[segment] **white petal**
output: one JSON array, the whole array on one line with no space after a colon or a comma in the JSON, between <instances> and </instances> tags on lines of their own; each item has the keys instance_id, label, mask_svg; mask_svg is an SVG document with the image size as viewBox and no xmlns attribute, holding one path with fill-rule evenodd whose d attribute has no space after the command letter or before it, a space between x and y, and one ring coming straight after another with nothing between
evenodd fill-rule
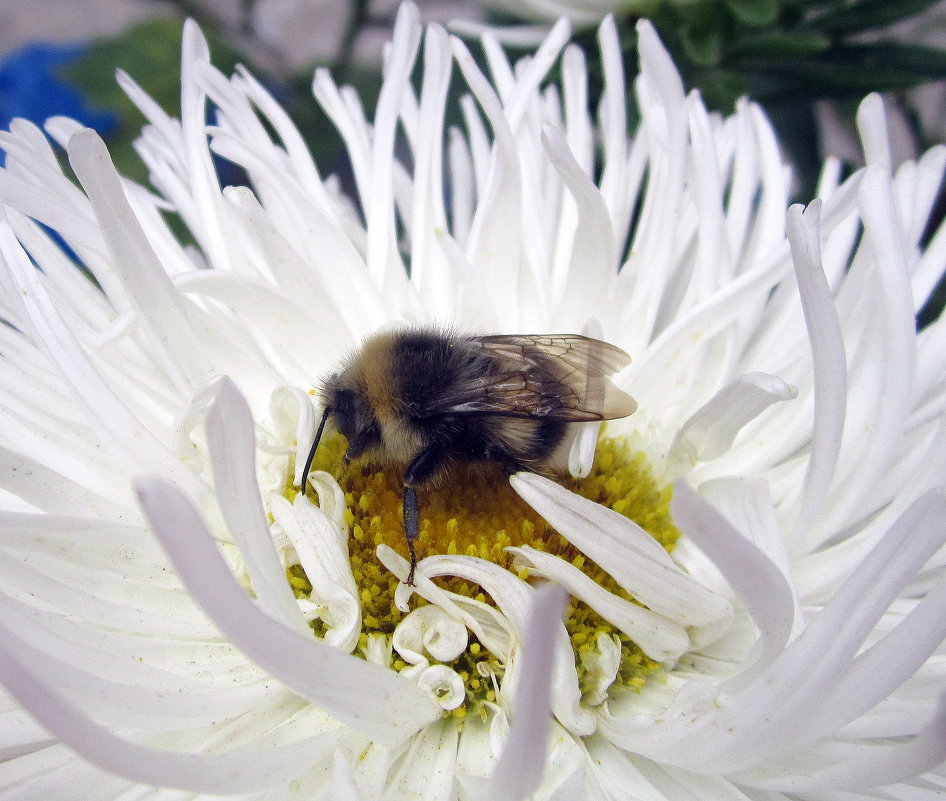
<instances>
[{"instance_id":1,"label":"white petal","mask_svg":"<svg viewBox=\"0 0 946 801\"><path fill-rule=\"evenodd\" d=\"M797 524L803 537L827 496L839 455L847 401L847 364L841 328L821 262L818 222L821 206L817 200L803 213L799 206L789 208L787 231L792 251L799 291L811 345L814 374L814 418L811 449L801 497L797 505L803 516Z\"/></svg>"},{"instance_id":2,"label":"white petal","mask_svg":"<svg viewBox=\"0 0 946 801\"><path fill-rule=\"evenodd\" d=\"M465 650L468 643L467 630L464 624L448 615L442 610L433 604L415 609L402 620L395 629L392 642L395 649L409 662L414 662L413 656L425 652L439 662L452 662Z\"/></svg>"},{"instance_id":3,"label":"white petal","mask_svg":"<svg viewBox=\"0 0 946 801\"><path fill-rule=\"evenodd\" d=\"M385 66L385 78L377 103L372 143L371 180L370 193L362 196L368 234L366 260L368 270L379 286L390 288L385 296L397 315L400 295L406 275L397 250L392 189L392 172L395 132L403 95L408 85L407 77L412 69L421 37L418 10L412 3L405 3L400 7L394 27L390 59Z\"/></svg>"},{"instance_id":4,"label":"white petal","mask_svg":"<svg viewBox=\"0 0 946 801\"><path fill-rule=\"evenodd\" d=\"M683 654L691 643L683 627L644 607L625 601L606 590L569 562L529 547L506 549L517 556L516 565L528 567L532 572L559 583L573 595L583 601L591 608L626 634L651 658L661 662L674 660Z\"/></svg>"},{"instance_id":5,"label":"white petal","mask_svg":"<svg viewBox=\"0 0 946 801\"><path fill-rule=\"evenodd\" d=\"M360 600L348 557L347 536L304 496L299 492L291 505L282 495L273 495L270 508L274 520L281 528L291 543L312 586L311 598L327 606L327 611L320 615L329 628L324 638L327 643L349 653L356 647L361 631L361 611Z\"/></svg>"},{"instance_id":6,"label":"white petal","mask_svg":"<svg viewBox=\"0 0 946 801\"><path fill-rule=\"evenodd\" d=\"M454 57L467 82L490 122L495 137L487 183L482 191L471 229L467 253L469 259L480 271L486 302L490 304L489 312L499 308L518 309L520 293L518 278L522 245L516 222L521 218L521 198L522 188L513 135L499 99L462 41L451 39ZM507 322L515 328L516 319Z\"/></svg>"},{"instance_id":7,"label":"white petal","mask_svg":"<svg viewBox=\"0 0 946 801\"><path fill-rule=\"evenodd\" d=\"M859 336L860 359L853 363L849 380L849 403L840 462L832 492L818 526L820 536L827 538L835 530L844 528L878 510L890 498L877 494L896 454L902 447L905 422L908 418L914 380L916 341L913 305L903 247L903 234L893 200L889 176L879 167L866 168L858 190L858 201L866 232L857 263L860 269L852 271L844 286L852 291L838 298L838 309L843 321L851 315L858 319L865 313L865 304L871 308L872 326L848 324Z\"/></svg>"},{"instance_id":8,"label":"white petal","mask_svg":"<svg viewBox=\"0 0 946 801\"><path fill-rule=\"evenodd\" d=\"M654 611L684 626L701 625L729 617L733 611L728 601L714 594L679 569L664 549L644 530L620 514L571 492L554 482L532 474L520 473L509 478L515 490L553 526L580 550L606 571L626 590Z\"/></svg>"},{"instance_id":9,"label":"white petal","mask_svg":"<svg viewBox=\"0 0 946 801\"><path fill-rule=\"evenodd\" d=\"M445 719L428 726L412 739L409 749L399 762L397 771L389 780L381 801L400 801L406 797L423 801L448 801L453 786L457 743L457 727L451 719ZM418 782L418 777L423 777L422 781Z\"/></svg>"},{"instance_id":10,"label":"white petal","mask_svg":"<svg viewBox=\"0 0 946 801\"><path fill-rule=\"evenodd\" d=\"M890 144L887 134L887 125L883 100L878 93L871 93L865 97L858 107L857 115L858 131L864 151L865 161L869 164L877 164L889 171L891 166Z\"/></svg>"},{"instance_id":11,"label":"white petal","mask_svg":"<svg viewBox=\"0 0 946 801\"><path fill-rule=\"evenodd\" d=\"M549 727L553 666L554 660L560 656L554 647L557 625L561 620L568 595L555 584L546 584L538 589L533 595L521 656L520 683L516 692L516 702L512 712L512 725L497 766L491 777L486 797L504 801L515 801L526 797L537 788L542 778L546 757L546 745Z\"/></svg>"},{"instance_id":12,"label":"white petal","mask_svg":"<svg viewBox=\"0 0 946 801\"><path fill-rule=\"evenodd\" d=\"M316 490L319 501L319 508L326 517L333 522L336 528L339 545L347 551L348 543L347 541L350 535L348 523L346 517L347 506L344 492L332 475L324 471L315 471L309 475L309 482Z\"/></svg>"},{"instance_id":13,"label":"white petal","mask_svg":"<svg viewBox=\"0 0 946 801\"><path fill-rule=\"evenodd\" d=\"M103 142L93 131L87 129L75 134L69 142L70 163L88 195L111 256L111 261L121 278L125 292L153 349L152 354L160 360L169 377L185 390L206 384L212 373L196 334L191 325L181 298L174 290L166 273L146 238L124 194L120 181Z\"/></svg>"},{"instance_id":14,"label":"white petal","mask_svg":"<svg viewBox=\"0 0 946 801\"><path fill-rule=\"evenodd\" d=\"M574 237L565 274L553 288L556 298L570 316L575 314L580 319L593 313L598 298L605 293L616 273L616 259L613 249L613 233L609 216L602 195L592 180L580 167L563 135L554 127L547 125L543 131L542 142L550 159L573 198L577 212ZM558 278L553 274L553 283Z\"/></svg>"},{"instance_id":15,"label":"white petal","mask_svg":"<svg viewBox=\"0 0 946 801\"><path fill-rule=\"evenodd\" d=\"M297 605L274 546L260 498L255 469L256 451L252 416L246 402L229 379L222 379L207 418L208 446L220 508L229 529L245 560L251 583L263 609L277 620L301 633L309 634L308 626Z\"/></svg>"},{"instance_id":16,"label":"white petal","mask_svg":"<svg viewBox=\"0 0 946 801\"><path fill-rule=\"evenodd\" d=\"M296 742L289 746L276 747L271 743L262 743L253 747L237 748L225 754L198 754L164 751L140 745L116 736L87 717L54 686L40 679L19 661L11 650L3 650L0 654L0 677L7 688L50 732L94 764L142 783L214 794L261 790L300 772L337 745L346 730L341 728Z\"/></svg>"},{"instance_id":17,"label":"white petal","mask_svg":"<svg viewBox=\"0 0 946 801\"><path fill-rule=\"evenodd\" d=\"M936 286L946 263L946 226L940 223L935 233L919 255L919 260L914 269L912 284L915 307L918 312L921 305L926 303ZM918 165L920 169L931 174L934 185L938 187L944 172L944 162L946 162L946 148L938 145L922 156ZM927 226L927 218L918 215L921 219L920 225Z\"/></svg>"},{"instance_id":18,"label":"white petal","mask_svg":"<svg viewBox=\"0 0 946 801\"><path fill-rule=\"evenodd\" d=\"M668 460L670 465L682 467L716 458L730 449L741 428L772 404L796 397L797 392L778 377L760 373L751 373L741 377L718 392L683 424L671 444Z\"/></svg>"},{"instance_id":19,"label":"white petal","mask_svg":"<svg viewBox=\"0 0 946 801\"><path fill-rule=\"evenodd\" d=\"M779 539L773 508L764 486L734 479L722 484L718 483L710 488L711 494L725 504L722 508L726 517L702 499L683 482L676 482L671 508L673 516L684 535L704 551L729 582L748 610L759 630L758 652L754 672L770 664L783 650L793 630L798 601L785 564L782 569L769 557L766 545ZM742 523L746 528L745 534L730 523ZM744 673L737 681L744 682L749 675Z\"/></svg>"},{"instance_id":20,"label":"white petal","mask_svg":"<svg viewBox=\"0 0 946 801\"><path fill-rule=\"evenodd\" d=\"M401 741L437 717L439 708L414 686L389 671L346 654L281 625L258 609L234 580L205 526L185 498L174 488L157 479L140 481L139 492L141 503L182 578L195 599L236 645L274 675L285 681L295 692L373 739L392 744Z\"/></svg>"},{"instance_id":21,"label":"white petal","mask_svg":"<svg viewBox=\"0 0 946 801\"><path fill-rule=\"evenodd\" d=\"M516 76L516 83L509 94L503 97L507 110L510 126L514 129L518 128L521 116L525 113L527 105L532 101L535 91L545 79L570 35L570 23L564 16L555 23L533 56L526 62L524 70Z\"/></svg>"},{"instance_id":22,"label":"white petal","mask_svg":"<svg viewBox=\"0 0 946 801\"><path fill-rule=\"evenodd\" d=\"M411 232L411 277L428 308L443 309L453 305L460 276L454 272L454 267L439 246L437 230L448 230L441 188L444 182L442 163L443 144L442 137L446 97L450 81L452 62L447 34L441 27L432 24L426 31L424 50L424 84L422 88L416 136L417 140L412 149L415 161L412 204L413 214Z\"/></svg>"},{"instance_id":23,"label":"white petal","mask_svg":"<svg viewBox=\"0 0 946 801\"><path fill-rule=\"evenodd\" d=\"M600 632L594 640L594 649L581 654L580 658L586 671L583 692L583 701L590 707L598 706L607 700L609 690L617 679L621 664L623 646L618 635L610 635Z\"/></svg>"},{"instance_id":24,"label":"white petal","mask_svg":"<svg viewBox=\"0 0 946 801\"><path fill-rule=\"evenodd\" d=\"M578 424L578 431L569 450L568 461L569 474L578 478L584 478L589 474L593 466L595 453L601 424L593 422Z\"/></svg>"}]
</instances>

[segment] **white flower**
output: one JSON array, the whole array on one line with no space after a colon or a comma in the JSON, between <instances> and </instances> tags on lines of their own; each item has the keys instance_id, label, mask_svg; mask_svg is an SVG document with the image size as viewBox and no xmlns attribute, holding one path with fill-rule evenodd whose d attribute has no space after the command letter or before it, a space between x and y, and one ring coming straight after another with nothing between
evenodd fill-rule
<instances>
[{"instance_id":1,"label":"white flower","mask_svg":"<svg viewBox=\"0 0 946 801\"><path fill-rule=\"evenodd\" d=\"M915 331L914 316L945 269L946 228L922 239L946 160L942 147L891 172L881 102L870 96L860 111L868 167L844 179L831 161L810 207L786 209L790 178L764 114L747 102L725 120L688 95L649 24L640 24L639 125L629 139L617 34L610 19L600 29L605 87L596 123L588 113L585 62L560 23L533 57L511 65L493 40L485 40L491 79L482 74L463 45L404 5L394 32L377 111L370 123L356 97L318 72L314 94L342 132L351 160L354 198L319 173L282 110L246 72L227 79L213 69L195 25L184 33L181 121L170 119L124 75L120 81L150 121L138 144L156 187L152 192L118 177L100 140L67 119L50 120L46 131L67 149L79 187L66 176L41 131L21 121L0 139L8 164L0 174L1 368L0 646L1 783L10 797L323 799L930 798L946 785L944 684L946 496L946 324ZM525 473L511 484L568 542L488 479L427 492L416 588L406 587L396 471L316 470L310 497L295 492L317 417L308 390L373 329L433 321L492 332L592 331L630 352L635 362L617 379L641 404L635 416L609 425L592 467L596 430L580 433L571 452L572 487ZM218 187L212 153L244 167L252 188ZM449 80L466 81L462 128L444 128ZM563 618L563 592L526 581L527 574L551 577L573 597ZM423 36L421 92L409 83ZM325 442L324 467L340 454L337 440ZM219 112L207 129L208 98Z\"/></svg>"}]
</instances>

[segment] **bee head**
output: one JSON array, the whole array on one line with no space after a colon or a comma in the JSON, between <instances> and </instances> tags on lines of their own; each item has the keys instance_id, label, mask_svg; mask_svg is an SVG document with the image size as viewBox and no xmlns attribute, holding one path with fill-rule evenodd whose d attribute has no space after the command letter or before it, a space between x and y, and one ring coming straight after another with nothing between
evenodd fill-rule
<instances>
[{"instance_id":1,"label":"bee head","mask_svg":"<svg viewBox=\"0 0 946 801\"><path fill-rule=\"evenodd\" d=\"M346 460L353 459L381 445L381 429L369 402L363 393L350 377L344 374L329 377L323 388L327 414L331 416L334 426L348 441L348 446L345 456Z\"/></svg>"}]
</instances>

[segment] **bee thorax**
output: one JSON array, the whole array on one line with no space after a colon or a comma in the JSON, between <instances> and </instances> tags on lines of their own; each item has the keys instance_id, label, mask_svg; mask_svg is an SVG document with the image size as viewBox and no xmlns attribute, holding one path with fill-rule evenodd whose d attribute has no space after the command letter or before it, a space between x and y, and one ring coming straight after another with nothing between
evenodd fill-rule
<instances>
[{"instance_id":1,"label":"bee thorax","mask_svg":"<svg viewBox=\"0 0 946 801\"><path fill-rule=\"evenodd\" d=\"M391 461L399 463L408 463L427 444L416 428L409 421L402 419L393 418L382 422L381 429L383 448L387 456Z\"/></svg>"}]
</instances>

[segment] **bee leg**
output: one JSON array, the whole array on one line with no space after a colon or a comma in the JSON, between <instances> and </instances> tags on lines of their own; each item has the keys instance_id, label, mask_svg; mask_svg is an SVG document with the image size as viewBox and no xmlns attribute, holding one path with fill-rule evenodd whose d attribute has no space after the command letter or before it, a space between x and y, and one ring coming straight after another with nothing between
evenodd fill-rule
<instances>
[{"instance_id":1,"label":"bee leg","mask_svg":"<svg viewBox=\"0 0 946 801\"><path fill-rule=\"evenodd\" d=\"M411 586L415 586L413 580L417 562L415 547L415 541L418 535L418 511L416 491L413 486L405 485L403 499L404 530L410 558L410 569L406 583Z\"/></svg>"},{"instance_id":2,"label":"bee leg","mask_svg":"<svg viewBox=\"0 0 946 801\"><path fill-rule=\"evenodd\" d=\"M415 487L423 484L444 467L448 459L447 451L440 444L434 444L421 451L406 468L404 478L403 513L404 530L410 558L410 569L406 584L412 586L417 563L415 543L419 533L419 514Z\"/></svg>"}]
</instances>

